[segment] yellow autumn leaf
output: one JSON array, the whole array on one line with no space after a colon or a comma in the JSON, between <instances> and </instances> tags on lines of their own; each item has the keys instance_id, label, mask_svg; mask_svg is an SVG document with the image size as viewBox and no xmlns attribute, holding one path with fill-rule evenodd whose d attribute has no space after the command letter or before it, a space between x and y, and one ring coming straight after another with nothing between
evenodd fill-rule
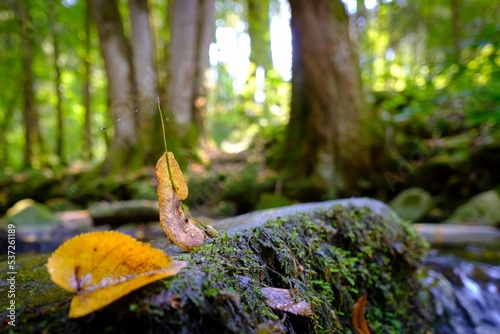
<instances>
[{"instance_id":1,"label":"yellow autumn leaf","mask_svg":"<svg viewBox=\"0 0 500 334\"><path fill-rule=\"evenodd\" d=\"M181 171L172 153L168 151L168 160L166 154L163 154L156 164L155 172L158 180L158 184L157 193L159 202L160 224L162 228L170 240L178 246L188 251L192 250L193 248L202 246L205 238L205 233L194 224L191 218L186 215L182 207L181 200L186 198L188 194L188 190Z\"/></svg>"},{"instance_id":2,"label":"yellow autumn leaf","mask_svg":"<svg viewBox=\"0 0 500 334\"><path fill-rule=\"evenodd\" d=\"M69 318L74 318L84 316L111 303L134 290L157 280L177 274L183 267L187 266L187 262L173 260L160 250L156 249L129 236L115 231L106 231L81 234L65 242L52 254L47 263L48 271L53 282L66 290L76 293L71 302L69 313Z\"/></svg>"},{"instance_id":3,"label":"yellow autumn leaf","mask_svg":"<svg viewBox=\"0 0 500 334\"><path fill-rule=\"evenodd\" d=\"M157 174L159 182L167 185L170 183L173 190L177 196L181 201L185 200L188 196L188 187L185 181L181 170L172 152L168 152L168 160L165 154L161 157L157 163L157 168L161 169L163 173Z\"/></svg>"}]
</instances>

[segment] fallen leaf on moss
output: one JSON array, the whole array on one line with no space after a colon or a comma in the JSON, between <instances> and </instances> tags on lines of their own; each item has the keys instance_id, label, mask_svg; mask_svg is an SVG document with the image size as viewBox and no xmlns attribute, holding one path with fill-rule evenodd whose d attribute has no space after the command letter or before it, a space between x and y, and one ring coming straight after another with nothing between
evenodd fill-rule
<instances>
[{"instance_id":1,"label":"fallen leaf on moss","mask_svg":"<svg viewBox=\"0 0 500 334\"><path fill-rule=\"evenodd\" d=\"M305 316L312 316L312 311L310 305L305 301L297 299L292 297L290 290L286 289L269 287L265 288L262 288L262 292L267 299L267 305L274 309L280 310L291 313L296 315Z\"/></svg>"},{"instance_id":2,"label":"fallen leaf on moss","mask_svg":"<svg viewBox=\"0 0 500 334\"><path fill-rule=\"evenodd\" d=\"M353 308L353 312L352 319L353 325L358 334L370 334L370 330L369 330L365 317L365 308L367 300L367 294L363 294L354 305Z\"/></svg>"},{"instance_id":3,"label":"fallen leaf on moss","mask_svg":"<svg viewBox=\"0 0 500 334\"><path fill-rule=\"evenodd\" d=\"M170 276L176 275L183 267L187 266L187 262L173 260L160 250L156 249L129 236L115 231L107 231L105 232L94 232L82 234L67 241L58 248L49 258L47 264L48 271L53 282L68 291L76 293L71 302L69 313L69 318L74 318L84 316L111 303L134 290L157 280Z\"/></svg>"},{"instance_id":4,"label":"fallen leaf on moss","mask_svg":"<svg viewBox=\"0 0 500 334\"><path fill-rule=\"evenodd\" d=\"M178 246L188 251L192 250L193 248L202 246L205 238L205 233L194 224L190 217L187 217L183 209L180 201L186 198L188 194L188 189L181 172L172 152L168 152L168 159L166 154L163 154L156 164L155 172L159 183L157 191L159 201L160 221L160 225L170 240Z\"/></svg>"}]
</instances>

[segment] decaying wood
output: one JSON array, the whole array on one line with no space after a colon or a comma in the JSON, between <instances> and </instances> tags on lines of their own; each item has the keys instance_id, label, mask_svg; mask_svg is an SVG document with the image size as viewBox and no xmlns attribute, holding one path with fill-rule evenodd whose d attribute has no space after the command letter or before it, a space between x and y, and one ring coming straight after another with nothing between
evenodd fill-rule
<instances>
[{"instance_id":1,"label":"decaying wood","mask_svg":"<svg viewBox=\"0 0 500 334\"><path fill-rule=\"evenodd\" d=\"M18 260L16 271L16 311L19 316L16 330L23 332L98 332L121 333L125 332L176 333L254 333L264 330L268 333L283 332L354 332L351 316L352 306L359 296L358 291L366 291L370 297L370 309L382 332L394 332L393 317L385 318L383 310L390 308L398 311L397 319L408 332L423 332L430 321L425 318L427 304L421 304L412 292L420 289L418 273L425 253L425 244L409 225L379 213L388 210L385 205L375 200L356 199L292 207L248 215L223 222L229 232L214 239L202 247L181 257L190 264L173 277L153 283L86 317L74 319L67 318L70 294L51 283L45 264L48 257L34 256L28 261ZM302 300L311 306L312 316L298 316L289 310L270 307L261 288L270 287L288 288L297 302ZM163 238L152 244L175 258L179 255L179 248ZM5 309L0 321L0 330L10 329ZM384 263L384 275L374 272L378 266L372 266L378 260ZM0 295L0 304L8 305L7 293ZM7 262L2 262L0 268L4 272L8 272ZM283 219L268 220L269 215L277 215ZM351 266L355 253L356 265ZM362 207L373 207L371 212ZM248 222L239 226L239 220Z\"/></svg>"}]
</instances>

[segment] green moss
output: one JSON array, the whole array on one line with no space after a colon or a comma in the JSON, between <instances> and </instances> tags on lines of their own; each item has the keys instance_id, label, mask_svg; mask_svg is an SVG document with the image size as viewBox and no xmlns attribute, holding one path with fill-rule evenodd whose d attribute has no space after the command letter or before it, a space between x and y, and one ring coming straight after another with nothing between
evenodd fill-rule
<instances>
[{"instance_id":1,"label":"green moss","mask_svg":"<svg viewBox=\"0 0 500 334\"><path fill-rule=\"evenodd\" d=\"M12 319L6 318L7 312L3 313L1 317L0 328L1 333L3 328L29 333L28 332L36 333L45 328L64 328L65 324L61 319L51 319L51 317L43 318L44 315L53 313L60 314L59 310L53 311L62 305L67 304L71 295L57 286L51 281L45 265L47 261L48 256L44 255L29 256L18 256L16 270L17 274L6 277L15 276L15 295L14 299L16 304L16 327L14 328L6 324ZM6 280L2 280L0 287L0 305L9 305L10 300L9 295L9 285ZM12 272L7 266L6 262L0 263L0 269L3 273ZM34 316L39 319L35 322L30 321Z\"/></svg>"},{"instance_id":2,"label":"green moss","mask_svg":"<svg viewBox=\"0 0 500 334\"><path fill-rule=\"evenodd\" d=\"M38 312L26 312L23 317L26 324L30 324L30 331L42 323L51 333L73 324L83 332L89 331L171 333L252 333L258 328L262 332L270 328L282 328L291 333L341 333L353 331L351 320L352 306L361 295L366 293L368 297L366 312L367 321L376 333L423 332L426 327L425 310L414 294L420 290L417 272L426 248L425 242L409 225L402 223L392 224L364 209L348 209L337 207L331 210L308 215L297 215L267 222L264 226L232 236L223 233L210 243L192 253L180 255L191 264L176 276L157 282L137 291L88 317L72 320L66 319L67 305L55 307L52 313L42 315ZM261 290L265 286L291 290L292 295L305 300L312 306L312 317L302 317L270 309ZM54 325L48 320L55 317ZM42 309L44 302L36 307Z\"/></svg>"}]
</instances>

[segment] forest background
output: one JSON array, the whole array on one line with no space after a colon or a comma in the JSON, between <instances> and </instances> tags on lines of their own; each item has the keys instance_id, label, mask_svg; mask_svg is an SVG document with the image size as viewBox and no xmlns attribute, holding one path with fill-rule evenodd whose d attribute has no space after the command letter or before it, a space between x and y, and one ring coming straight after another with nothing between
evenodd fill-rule
<instances>
[{"instance_id":1,"label":"forest background","mask_svg":"<svg viewBox=\"0 0 500 334\"><path fill-rule=\"evenodd\" d=\"M500 188L500 69L500 2L496 0L349 1L331 0L305 1L251 0L149 0L75 0L53 1L7 0L0 5L0 91L0 213L27 196L60 209L85 206L96 201L156 197L153 167L164 150L156 100L157 96L168 116L167 129L169 147L186 172L191 192L188 204L216 215L228 215L295 202L354 196L370 196L388 201L404 189L417 186L430 192L437 207L428 219L440 220L476 193Z\"/></svg>"}]
</instances>

